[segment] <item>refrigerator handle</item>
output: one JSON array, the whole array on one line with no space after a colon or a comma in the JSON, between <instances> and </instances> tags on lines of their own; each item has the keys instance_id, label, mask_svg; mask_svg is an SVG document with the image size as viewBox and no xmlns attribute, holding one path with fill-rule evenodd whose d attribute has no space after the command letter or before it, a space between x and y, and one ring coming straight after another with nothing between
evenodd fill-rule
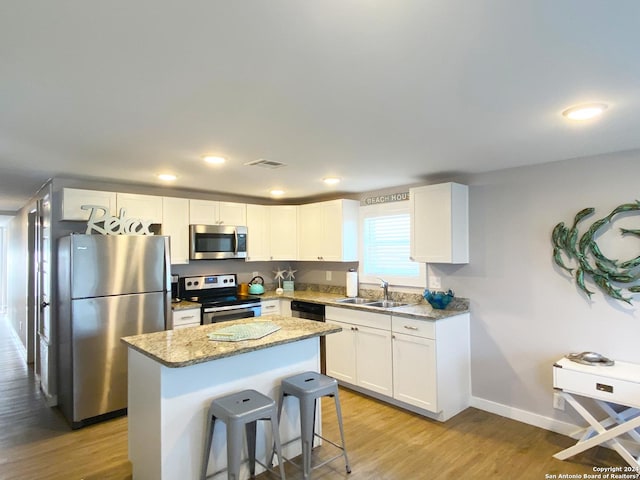
<instances>
[{"instance_id":1,"label":"refrigerator handle","mask_svg":"<svg viewBox=\"0 0 640 480\"><path fill-rule=\"evenodd\" d=\"M170 238L166 235L164 238L165 248L164 250L165 254L164 263L165 279L164 283L165 301L165 319L164 326L165 330L173 328L173 324L171 296L171 267L170 244Z\"/></svg>"}]
</instances>

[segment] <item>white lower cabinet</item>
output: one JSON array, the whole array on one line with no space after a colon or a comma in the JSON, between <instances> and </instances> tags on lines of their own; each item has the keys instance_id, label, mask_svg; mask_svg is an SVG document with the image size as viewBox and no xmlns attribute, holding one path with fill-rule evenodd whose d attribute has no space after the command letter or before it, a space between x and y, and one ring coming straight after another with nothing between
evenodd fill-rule
<instances>
[{"instance_id":1,"label":"white lower cabinet","mask_svg":"<svg viewBox=\"0 0 640 480\"><path fill-rule=\"evenodd\" d=\"M355 389L380 399L444 422L469 406L470 388L469 314L465 313L438 320L408 318L345 308L326 306L326 322L342 326L342 332L326 336L327 374Z\"/></svg>"},{"instance_id":2,"label":"white lower cabinet","mask_svg":"<svg viewBox=\"0 0 640 480\"><path fill-rule=\"evenodd\" d=\"M341 327L343 331L326 336L326 371L328 375L342 381L355 385L356 381L356 333L353 325L341 322L334 321L327 318L326 323L337 325Z\"/></svg>"},{"instance_id":3,"label":"white lower cabinet","mask_svg":"<svg viewBox=\"0 0 640 480\"><path fill-rule=\"evenodd\" d=\"M385 395L392 395L392 352L390 340L392 334L387 330L360 326L356 326L356 372L357 384L361 387Z\"/></svg>"},{"instance_id":4,"label":"white lower cabinet","mask_svg":"<svg viewBox=\"0 0 640 480\"><path fill-rule=\"evenodd\" d=\"M172 317L173 323L172 328L175 329L186 328L190 327L199 326L201 321L201 309L199 308L188 309L178 310L173 311Z\"/></svg>"},{"instance_id":5,"label":"white lower cabinet","mask_svg":"<svg viewBox=\"0 0 640 480\"><path fill-rule=\"evenodd\" d=\"M438 412L437 397L437 381L435 365L436 356L435 351L435 340L393 332L393 397L398 400L434 412Z\"/></svg>"},{"instance_id":6,"label":"white lower cabinet","mask_svg":"<svg viewBox=\"0 0 640 480\"><path fill-rule=\"evenodd\" d=\"M280 315L288 317L292 317L291 304L291 300L287 298L282 298L280 301Z\"/></svg>"},{"instance_id":7,"label":"white lower cabinet","mask_svg":"<svg viewBox=\"0 0 640 480\"><path fill-rule=\"evenodd\" d=\"M469 313L457 315L437 320L406 318L392 315L393 369L393 399L410 409L417 406L418 412L425 411L431 413L433 418L445 421L468 407L470 399L470 350Z\"/></svg>"},{"instance_id":8,"label":"white lower cabinet","mask_svg":"<svg viewBox=\"0 0 640 480\"><path fill-rule=\"evenodd\" d=\"M382 395L391 395L392 389L392 362L390 325L391 315L331 307L327 307L325 314L327 322L338 325L343 328L341 332L326 336L326 370L328 375L342 381Z\"/></svg>"}]
</instances>

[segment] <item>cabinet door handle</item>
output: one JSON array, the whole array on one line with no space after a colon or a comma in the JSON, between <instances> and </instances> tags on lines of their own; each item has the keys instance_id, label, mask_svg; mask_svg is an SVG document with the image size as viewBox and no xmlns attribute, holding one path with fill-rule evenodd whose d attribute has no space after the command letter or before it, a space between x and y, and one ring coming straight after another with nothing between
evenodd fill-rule
<instances>
[{"instance_id":1,"label":"cabinet door handle","mask_svg":"<svg viewBox=\"0 0 640 480\"><path fill-rule=\"evenodd\" d=\"M404 324L404 328L410 330L416 330L417 332L418 328L418 327L411 326L405 325Z\"/></svg>"},{"instance_id":2,"label":"cabinet door handle","mask_svg":"<svg viewBox=\"0 0 640 480\"><path fill-rule=\"evenodd\" d=\"M191 316L185 316L181 318L183 320L195 318L195 316L193 315L189 315Z\"/></svg>"}]
</instances>

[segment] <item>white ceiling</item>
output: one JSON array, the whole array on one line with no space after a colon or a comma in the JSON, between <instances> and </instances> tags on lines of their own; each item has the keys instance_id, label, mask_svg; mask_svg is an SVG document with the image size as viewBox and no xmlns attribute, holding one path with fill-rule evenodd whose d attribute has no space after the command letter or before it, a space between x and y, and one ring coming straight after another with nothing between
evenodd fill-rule
<instances>
[{"instance_id":1,"label":"white ceiling","mask_svg":"<svg viewBox=\"0 0 640 480\"><path fill-rule=\"evenodd\" d=\"M179 175L176 187L268 197L271 187L285 188L288 199L329 193L321 178L331 175L342 177L340 191L355 192L423 182L430 177L455 173L471 173L630 149L640 148L640 2L588 0L232 0L103 0L6 0L0 3L0 213L19 209L49 177L70 175L158 185L154 175L168 170ZM605 117L579 125L565 120L559 113L572 104L597 101L610 104ZM288 166L275 170L243 166L260 158L283 162ZM204 165L200 156L212 152L229 159L222 169Z\"/></svg>"}]
</instances>

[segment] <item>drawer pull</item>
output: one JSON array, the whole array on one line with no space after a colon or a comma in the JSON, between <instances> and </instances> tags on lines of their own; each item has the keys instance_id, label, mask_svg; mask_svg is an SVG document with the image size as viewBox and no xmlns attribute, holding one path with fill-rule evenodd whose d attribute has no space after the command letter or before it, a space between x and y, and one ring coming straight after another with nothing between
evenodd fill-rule
<instances>
[{"instance_id":1,"label":"drawer pull","mask_svg":"<svg viewBox=\"0 0 640 480\"><path fill-rule=\"evenodd\" d=\"M193 315L189 315L191 316L187 316L181 317L181 320L183 320L195 318L195 316Z\"/></svg>"},{"instance_id":2,"label":"drawer pull","mask_svg":"<svg viewBox=\"0 0 640 480\"><path fill-rule=\"evenodd\" d=\"M417 332L418 328L418 327L411 326L405 325L404 324L404 328L410 330L416 330Z\"/></svg>"},{"instance_id":3,"label":"drawer pull","mask_svg":"<svg viewBox=\"0 0 640 480\"><path fill-rule=\"evenodd\" d=\"M599 391L601 391L609 393L613 393L613 386L599 383L596 383L596 389Z\"/></svg>"}]
</instances>

